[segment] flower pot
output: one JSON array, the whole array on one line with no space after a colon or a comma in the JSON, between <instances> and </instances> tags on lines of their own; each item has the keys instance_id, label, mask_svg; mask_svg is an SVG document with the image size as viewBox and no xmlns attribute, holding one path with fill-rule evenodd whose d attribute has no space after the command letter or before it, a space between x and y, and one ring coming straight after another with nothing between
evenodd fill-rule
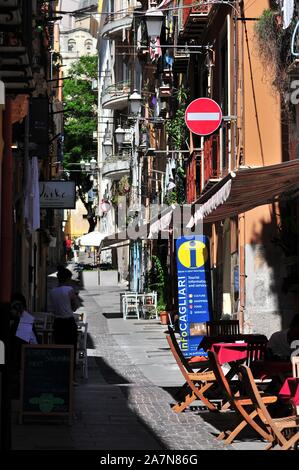
<instances>
[{"instance_id":1,"label":"flower pot","mask_svg":"<svg viewBox=\"0 0 299 470\"><path fill-rule=\"evenodd\" d=\"M166 311L161 311L160 314L160 320L161 324L166 325L169 323L169 319L168 312Z\"/></svg>"}]
</instances>

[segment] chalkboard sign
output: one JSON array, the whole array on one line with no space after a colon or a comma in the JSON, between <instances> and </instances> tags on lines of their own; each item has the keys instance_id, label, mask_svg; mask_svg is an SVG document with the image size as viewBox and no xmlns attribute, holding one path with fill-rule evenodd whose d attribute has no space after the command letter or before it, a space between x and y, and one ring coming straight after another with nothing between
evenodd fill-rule
<instances>
[{"instance_id":1,"label":"chalkboard sign","mask_svg":"<svg viewBox=\"0 0 299 470\"><path fill-rule=\"evenodd\" d=\"M69 421L71 420L72 408L72 392L73 370L74 353L73 346L63 345L23 345L22 354L21 385L21 397L20 420L21 424L24 415L45 416L64 416L69 415Z\"/></svg>"}]
</instances>

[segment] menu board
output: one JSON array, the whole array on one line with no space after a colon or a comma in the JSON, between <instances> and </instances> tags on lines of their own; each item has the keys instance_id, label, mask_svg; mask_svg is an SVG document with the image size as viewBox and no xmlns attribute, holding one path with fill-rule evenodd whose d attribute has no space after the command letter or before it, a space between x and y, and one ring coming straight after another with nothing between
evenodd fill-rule
<instances>
[{"instance_id":1,"label":"menu board","mask_svg":"<svg viewBox=\"0 0 299 470\"><path fill-rule=\"evenodd\" d=\"M74 355L73 346L65 345L23 345L22 354L21 385L21 394L20 423L25 415L40 416L68 416L70 421L72 414L72 391Z\"/></svg>"}]
</instances>

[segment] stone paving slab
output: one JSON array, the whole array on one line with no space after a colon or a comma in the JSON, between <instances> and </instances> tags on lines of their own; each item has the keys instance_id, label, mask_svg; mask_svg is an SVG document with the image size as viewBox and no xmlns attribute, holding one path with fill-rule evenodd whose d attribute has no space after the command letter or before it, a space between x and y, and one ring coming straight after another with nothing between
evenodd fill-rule
<instances>
[{"instance_id":1,"label":"stone paving slab","mask_svg":"<svg viewBox=\"0 0 299 470\"><path fill-rule=\"evenodd\" d=\"M208 414L188 410L184 413L178 414L173 413L170 406L173 400L169 390L182 384L182 378L168 348L164 335L165 328L155 320L142 321L130 320L125 321L120 317L114 318L119 311L119 294L125 290L122 286L86 286L79 292L84 304L78 309L87 315L89 338L89 376L88 381L81 380L80 385L74 389L75 399L75 412L72 427L61 424L35 424L17 425L17 419L14 415L13 436L13 449L48 450L52 449L101 450L184 450L221 450L229 448L215 439L219 423L215 422L216 427L205 419ZM236 443L228 449L245 448L247 443L241 442L240 448ZM251 441L247 448L259 448L255 441Z\"/></svg>"}]
</instances>

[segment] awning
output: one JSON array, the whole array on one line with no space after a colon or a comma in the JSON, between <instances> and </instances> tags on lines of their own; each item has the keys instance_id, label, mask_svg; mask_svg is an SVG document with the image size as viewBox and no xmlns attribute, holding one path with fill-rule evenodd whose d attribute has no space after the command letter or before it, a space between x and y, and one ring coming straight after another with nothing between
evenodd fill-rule
<instances>
[{"instance_id":1,"label":"awning","mask_svg":"<svg viewBox=\"0 0 299 470\"><path fill-rule=\"evenodd\" d=\"M164 208L147 223L145 223L138 227L138 231L133 227L135 226L130 226L126 229L105 237L104 241L103 239L102 249L110 247L110 248L122 246L125 241L132 240L141 240L154 239L156 234L160 233L159 232L167 230L169 226L173 212L177 206L173 205L172 206Z\"/></svg>"},{"instance_id":2,"label":"awning","mask_svg":"<svg viewBox=\"0 0 299 470\"><path fill-rule=\"evenodd\" d=\"M191 227L199 221L203 219L204 223L214 222L228 218L247 211L264 204L271 203L284 194L289 196L293 193L299 190L299 160L294 160L283 163L264 167L246 168L240 168L236 172L232 172L224 178L198 199L195 204L201 206L196 210L194 215L190 220L186 227Z\"/></svg>"}]
</instances>

